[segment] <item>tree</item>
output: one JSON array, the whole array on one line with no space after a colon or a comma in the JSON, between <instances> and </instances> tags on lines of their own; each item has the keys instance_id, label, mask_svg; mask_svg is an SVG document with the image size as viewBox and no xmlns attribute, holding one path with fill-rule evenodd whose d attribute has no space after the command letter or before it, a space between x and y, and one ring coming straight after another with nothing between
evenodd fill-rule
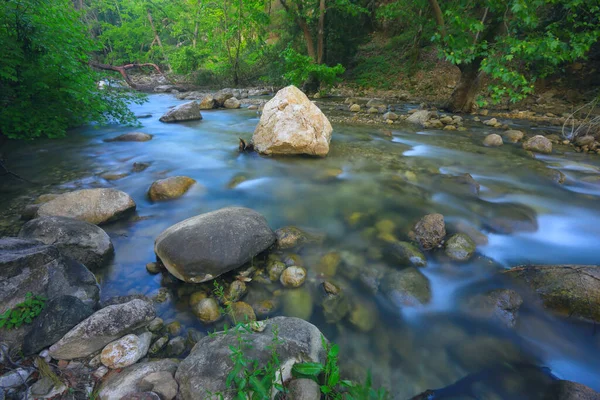
<instances>
[{"instance_id":1,"label":"tree","mask_svg":"<svg viewBox=\"0 0 600 400\"><path fill-rule=\"evenodd\" d=\"M71 0L4 0L0 17L0 41L3 45L3 61L0 65L0 136L11 138L57 137L65 134L67 128L93 121L104 123L114 121L122 123L132 123L137 121L126 105L131 101L140 101L139 96L113 88L98 90L96 83L100 76L88 66L89 56L94 47L85 27L79 20L79 13L74 8Z\"/></svg>"},{"instance_id":2,"label":"tree","mask_svg":"<svg viewBox=\"0 0 600 400\"><path fill-rule=\"evenodd\" d=\"M533 92L533 85L536 80L558 71L565 63L584 58L593 44L600 38L600 5L597 1L575 0L488 0L484 2L473 2L466 0L445 1L442 8L437 0L428 0L438 30L432 39L440 45L442 57L456 65L461 72L460 79L447 105L448 110L455 112L469 112L473 109L484 72L493 79L489 89L493 100L499 102L507 99L511 102L518 102Z\"/></svg>"}]
</instances>

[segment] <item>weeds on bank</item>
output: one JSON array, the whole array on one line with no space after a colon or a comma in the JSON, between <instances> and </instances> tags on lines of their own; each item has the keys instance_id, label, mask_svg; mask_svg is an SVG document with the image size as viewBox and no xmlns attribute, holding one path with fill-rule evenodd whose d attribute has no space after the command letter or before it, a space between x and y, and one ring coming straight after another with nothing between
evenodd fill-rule
<instances>
[{"instance_id":1,"label":"weeds on bank","mask_svg":"<svg viewBox=\"0 0 600 400\"><path fill-rule=\"evenodd\" d=\"M46 299L40 296L34 295L29 291L26 295L26 299L22 302L17 304L14 308L6 310L4 313L0 314L0 328L11 329L20 327L24 324L30 324L36 316L37 317L41 312L45 305Z\"/></svg>"}]
</instances>

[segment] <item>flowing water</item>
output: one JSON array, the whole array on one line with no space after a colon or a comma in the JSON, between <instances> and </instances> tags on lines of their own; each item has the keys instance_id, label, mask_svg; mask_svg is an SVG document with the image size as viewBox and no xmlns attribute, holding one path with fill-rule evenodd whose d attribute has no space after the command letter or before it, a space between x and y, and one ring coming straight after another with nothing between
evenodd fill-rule
<instances>
[{"instance_id":1,"label":"flowing water","mask_svg":"<svg viewBox=\"0 0 600 400\"><path fill-rule=\"evenodd\" d=\"M82 128L62 140L40 141L14 148L5 154L10 167L36 183L35 187L4 179L2 186L3 229L14 234L20 227L12 216L27 199L39 194L91 187L113 187L129 193L137 203L137 216L104 226L114 243L116 255L111 265L97 273L104 297L139 293L162 297L157 313L167 322L178 320L185 326L207 331L216 327L202 325L190 311L188 296L195 289L161 274L150 275L144 265L154 260L153 241L165 228L191 216L232 205L249 207L263 213L273 230L291 224L326 236L324 243L306 247L298 253L309 273L302 291L288 292L278 284L249 283L248 300L278 297L276 315L302 315L318 326L330 340L340 343L343 372L352 376L363 376L369 368L376 382L385 386L400 400L426 390L445 387L468 375L478 373L474 382L459 385L458 394L481 398L536 398L549 376L580 382L600 391L600 336L593 325L555 316L542 309L533 298L525 296L516 328L508 329L471 317L462 305L466 297L508 285L498 274L505 268L528 263L551 264L600 264L600 158L561 149L553 155L533 157L515 145L487 149L480 144L487 133L494 130L467 123L467 132L421 131L411 126L393 125L388 128L336 125L328 158L268 158L237 152L238 137L249 139L259 118L254 110L207 110L202 121L166 125L157 120L168 107L182 102L169 95L151 95L148 103L133 108L137 114L152 114L138 130L155 135L152 141L141 143L102 141L133 129L119 126ZM432 298L425 306L400 308L365 283L371 271L393 270L396 266L386 258L386 247L377 237L381 225L401 240L407 240L410 229L422 215L434 212L444 214L448 232L466 231L478 241L477 256L467 263L448 262L439 251L428 254L428 265L420 270L430 282ZM325 279L340 285L353 307L360 304L366 312L328 324L321 309L319 287ZM187 175L199 182L180 199L152 204L145 195L153 180L176 175ZM329 252L329 259L341 260L337 268L322 268L321 257ZM147 162L151 165L143 172L132 173L133 162ZM101 176L106 173L127 173L123 179L106 181ZM460 176L468 172L480 184L479 195L473 183ZM363 322L374 327L366 332L355 327ZM546 368L529 370L532 365Z\"/></svg>"}]
</instances>

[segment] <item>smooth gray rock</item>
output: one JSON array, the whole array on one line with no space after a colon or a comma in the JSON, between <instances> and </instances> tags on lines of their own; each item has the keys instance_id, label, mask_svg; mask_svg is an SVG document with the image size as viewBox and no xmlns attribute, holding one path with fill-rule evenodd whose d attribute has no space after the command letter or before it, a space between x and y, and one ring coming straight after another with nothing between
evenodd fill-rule
<instances>
[{"instance_id":1,"label":"smooth gray rock","mask_svg":"<svg viewBox=\"0 0 600 400\"><path fill-rule=\"evenodd\" d=\"M162 116L159 120L162 122L178 122L196 120L201 120L202 116L200 110L200 104L196 101L192 101L180 105L175 107L171 109Z\"/></svg>"},{"instance_id":2,"label":"smooth gray rock","mask_svg":"<svg viewBox=\"0 0 600 400\"><path fill-rule=\"evenodd\" d=\"M429 111L425 110L418 110L408 117L406 121L423 126L429 119L432 115L433 114Z\"/></svg>"},{"instance_id":3,"label":"smooth gray rock","mask_svg":"<svg viewBox=\"0 0 600 400\"><path fill-rule=\"evenodd\" d=\"M321 400L321 393L319 385L315 381L311 379L293 379L288 385L289 396L290 400Z\"/></svg>"},{"instance_id":4,"label":"smooth gray rock","mask_svg":"<svg viewBox=\"0 0 600 400\"><path fill-rule=\"evenodd\" d=\"M70 330L76 325L88 317L93 314L93 309L76 297L65 295L50 300L40 314L33 322L29 331L25 337L22 350L25 355L35 354L58 341Z\"/></svg>"},{"instance_id":5,"label":"smooth gray rock","mask_svg":"<svg viewBox=\"0 0 600 400\"><path fill-rule=\"evenodd\" d=\"M104 188L99 188L95 189L84 189L66 193L61 195L54 199L41 205L36 214L37 217L54 216L58 216L74 218L98 225L104 223L116 220L134 211L136 207L136 203L128 194L116 189Z\"/></svg>"},{"instance_id":6,"label":"smooth gray rock","mask_svg":"<svg viewBox=\"0 0 600 400\"><path fill-rule=\"evenodd\" d=\"M26 381L33 371L32 369L24 368L17 368L19 369L12 370L6 373L0 377L0 389L6 389L19 387L25 384Z\"/></svg>"},{"instance_id":7,"label":"smooth gray rock","mask_svg":"<svg viewBox=\"0 0 600 400\"><path fill-rule=\"evenodd\" d=\"M178 360L164 359L163 360L153 361L135 364L124 369L121 372L113 374L106 379L99 387L98 395L100 400L121 400L122 398L139 392L138 385L143 378L153 373L163 371L174 374L178 366Z\"/></svg>"},{"instance_id":8,"label":"smooth gray rock","mask_svg":"<svg viewBox=\"0 0 600 400\"><path fill-rule=\"evenodd\" d=\"M192 217L172 226L161 233L155 242L155 252L172 275L183 281L197 283L208 281L241 266L272 245L277 238L262 215L248 208L230 207Z\"/></svg>"},{"instance_id":9,"label":"smooth gray rock","mask_svg":"<svg viewBox=\"0 0 600 400\"><path fill-rule=\"evenodd\" d=\"M152 303L138 299L126 303L109 306L98 311L74 327L49 349L50 356L56 359L70 360L76 358L85 357L101 349L111 342L127 334L148 324L155 316L155 311Z\"/></svg>"},{"instance_id":10,"label":"smooth gray rock","mask_svg":"<svg viewBox=\"0 0 600 400\"><path fill-rule=\"evenodd\" d=\"M21 238L40 240L43 244L54 245L59 249L61 253L83 264L90 269L95 269L106 265L114 254L114 248L110 238L105 231L95 225L86 222L71 218L64 217L48 216L50 217L43 217L30 221L23 226L19 234Z\"/></svg>"},{"instance_id":11,"label":"smooth gray rock","mask_svg":"<svg viewBox=\"0 0 600 400\"><path fill-rule=\"evenodd\" d=\"M230 357L231 351L229 346L237 346L237 336L232 330L227 333L222 333L201 339L195 346L188 357L182 361L174 378L179 382L180 396L182 400L202 399L207 398L208 392L225 392L224 400L232 399L232 394L225 391L226 387L225 382L228 374L233 366L233 362ZM286 317L278 317L265 321L265 331L244 334L244 338L248 340L252 347L247 349L246 356L250 359L257 359L262 366L270 359L273 336L273 327L278 326L278 337L282 342L277 348L283 372L283 381L289 379L292 365L300 360L325 363L326 355L321 343L322 333L313 325L301 319Z\"/></svg>"},{"instance_id":12,"label":"smooth gray rock","mask_svg":"<svg viewBox=\"0 0 600 400\"><path fill-rule=\"evenodd\" d=\"M142 379L139 384L140 389L153 392L158 393L163 400L171 400L175 398L178 392L178 384L173 377L173 374L166 371L158 371L150 374Z\"/></svg>"}]
</instances>

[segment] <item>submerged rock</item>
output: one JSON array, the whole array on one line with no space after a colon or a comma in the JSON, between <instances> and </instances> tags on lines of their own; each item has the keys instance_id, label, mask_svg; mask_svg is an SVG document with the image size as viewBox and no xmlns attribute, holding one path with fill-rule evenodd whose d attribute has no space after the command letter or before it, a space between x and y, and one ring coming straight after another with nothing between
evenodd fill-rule
<instances>
[{"instance_id":1,"label":"submerged rock","mask_svg":"<svg viewBox=\"0 0 600 400\"><path fill-rule=\"evenodd\" d=\"M314 305L312 296L310 292L304 288L286 290L283 295L283 314L289 317L296 317L305 320L309 320L312 314Z\"/></svg>"},{"instance_id":2,"label":"submerged rock","mask_svg":"<svg viewBox=\"0 0 600 400\"><path fill-rule=\"evenodd\" d=\"M217 334L201 339L186 359L182 361L175 376L180 386L180 395L182 400L203 399L209 397L209 393L220 392L224 394L224 400L231 400L234 395L226 390L226 379L233 366L230 347L238 345L236 333L231 332ZM242 333L242 337L250 344L245 352L246 357L253 360L257 360L259 366L264 366L271 358L271 347L273 343L273 329L277 326L278 338L282 343L276 346L281 365L285 366L283 380L287 381L290 377L290 366L300 360L325 363L325 352L321 343L322 333L312 324L297 318L278 317L265 321L265 328L262 332Z\"/></svg>"},{"instance_id":3,"label":"submerged rock","mask_svg":"<svg viewBox=\"0 0 600 400\"><path fill-rule=\"evenodd\" d=\"M526 140L523 144L523 149L534 152L548 154L552 152L552 141L541 135L537 135L533 137Z\"/></svg>"},{"instance_id":4,"label":"submerged rock","mask_svg":"<svg viewBox=\"0 0 600 400\"><path fill-rule=\"evenodd\" d=\"M179 197L183 196L196 181L190 177L184 176L175 176L155 181L149 188L148 193L149 198L153 201L161 201L179 198Z\"/></svg>"},{"instance_id":5,"label":"submerged rock","mask_svg":"<svg viewBox=\"0 0 600 400\"><path fill-rule=\"evenodd\" d=\"M352 308L348 316L348 320L354 327L363 332L368 332L372 330L375 326L378 319L378 312L375 303L369 300L360 300L355 303Z\"/></svg>"},{"instance_id":6,"label":"submerged rock","mask_svg":"<svg viewBox=\"0 0 600 400\"><path fill-rule=\"evenodd\" d=\"M478 317L490 319L503 325L509 328L515 327L518 315L518 311L523 302L521 296L515 291L507 289L496 289L483 294L477 295L472 297L466 301L465 306L466 311Z\"/></svg>"},{"instance_id":7,"label":"submerged rock","mask_svg":"<svg viewBox=\"0 0 600 400\"><path fill-rule=\"evenodd\" d=\"M308 234L299 228L292 226L288 226L276 230L275 233L277 237L277 247L280 249L288 249L298 247L308 242L313 241L312 235Z\"/></svg>"},{"instance_id":8,"label":"submerged rock","mask_svg":"<svg viewBox=\"0 0 600 400\"><path fill-rule=\"evenodd\" d=\"M474 253L476 249L476 245L474 241L467 235L463 233L459 233L453 235L446 241L444 250L447 256L456 261L466 261L470 259Z\"/></svg>"},{"instance_id":9,"label":"submerged rock","mask_svg":"<svg viewBox=\"0 0 600 400\"><path fill-rule=\"evenodd\" d=\"M600 266L578 265L527 265L513 268L503 273L507 276L530 287L541 299L545 307L563 315L572 316L595 321L600 321Z\"/></svg>"},{"instance_id":10,"label":"submerged rock","mask_svg":"<svg viewBox=\"0 0 600 400\"><path fill-rule=\"evenodd\" d=\"M249 208L230 207L192 217L172 226L160 234L155 243L155 252L172 275L183 281L197 283L211 280L222 274L241 266L272 245L275 241L276 237L263 216Z\"/></svg>"},{"instance_id":11,"label":"submerged rock","mask_svg":"<svg viewBox=\"0 0 600 400\"><path fill-rule=\"evenodd\" d=\"M27 239L34 239L46 244L55 246L65 255L83 264L90 269L96 269L107 264L114 253L114 248L110 238L105 231L95 225L76 219L64 217L50 216L35 219L25 224L19 233L19 237Z\"/></svg>"},{"instance_id":12,"label":"submerged rock","mask_svg":"<svg viewBox=\"0 0 600 400\"><path fill-rule=\"evenodd\" d=\"M130 132L121 135L114 138L103 140L106 142L143 142L151 140L153 137L153 135L141 132Z\"/></svg>"},{"instance_id":13,"label":"submerged rock","mask_svg":"<svg viewBox=\"0 0 600 400\"><path fill-rule=\"evenodd\" d=\"M318 273L319 273L325 276L331 277L336 275L336 272L341 262L341 258L339 252L329 252L320 259L316 269Z\"/></svg>"},{"instance_id":14,"label":"submerged rock","mask_svg":"<svg viewBox=\"0 0 600 400\"><path fill-rule=\"evenodd\" d=\"M342 291L337 294L326 294L323 298L321 303L326 323L336 323L340 321L350 312L351 306L349 301L347 297Z\"/></svg>"},{"instance_id":15,"label":"submerged rock","mask_svg":"<svg viewBox=\"0 0 600 400\"><path fill-rule=\"evenodd\" d=\"M381 290L390 301L397 307L412 307L427 304L431 298L431 291L428 279L415 267L411 267L398 271L393 270L387 273L381 284Z\"/></svg>"},{"instance_id":16,"label":"submerged rock","mask_svg":"<svg viewBox=\"0 0 600 400\"><path fill-rule=\"evenodd\" d=\"M285 263L275 260L269 260L266 267L268 275L270 280L274 282L279 280L284 270L287 268Z\"/></svg>"},{"instance_id":17,"label":"submerged rock","mask_svg":"<svg viewBox=\"0 0 600 400\"><path fill-rule=\"evenodd\" d=\"M248 304L244 302L240 301L239 302L235 302L231 304L231 312L230 317L233 323L235 324L239 322L245 322L256 321L256 316L254 311L252 307Z\"/></svg>"},{"instance_id":18,"label":"submerged rock","mask_svg":"<svg viewBox=\"0 0 600 400\"><path fill-rule=\"evenodd\" d=\"M388 250L387 254L389 254L393 260L402 264L402 266L408 266L423 267L427 265L427 261L424 255L417 247L410 243L406 242L397 241L392 243L388 246Z\"/></svg>"},{"instance_id":19,"label":"submerged rock","mask_svg":"<svg viewBox=\"0 0 600 400\"><path fill-rule=\"evenodd\" d=\"M253 135L253 142L256 150L260 153L268 155L287 154L305 154L319 156L326 156L329 151L329 145L332 131L332 127L328 120L318 107L311 102L306 95L294 86L288 86L278 92L276 96L265 104L259 123Z\"/></svg>"},{"instance_id":20,"label":"submerged rock","mask_svg":"<svg viewBox=\"0 0 600 400\"><path fill-rule=\"evenodd\" d=\"M442 242L446 234L444 218L442 214L427 214L415 225L414 229L415 237L423 249L430 250L440 245Z\"/></svg>"},{"instance_id":21,"label":"submerged rock","mask_svg":"<svg viewBox=\"0 0 600 400\"><path fill-rule=\"evenodd\" d=\"M195 315L204 323L211 323L216 321L221 318L221 313L219 305L214 298L206 298L199 301L194 305L192 306L192 310Z\"/></svg>"},{"instance_id":22,"label":"submerged rock","mask_svg":"<svg viewBox=\"0 0 600 400\"><path fill-rule=\"evenodd\" d=\"M180 105L175 107L171 109L163 115L160 119L161 122L178 122L196 120L201 120L202 116L200 110L200 104L196 101L192 101Z\"/></svg>"},{"instance_id":23,"label":"submerged rock","mask_svg":"<svg viewBox=\"0 0 600 400\"><path fill-rule=\"evenodd\" d=\"M306 271L303 267L292 266L285 269L280 276L280 280L283 286L292 288L296 288L302 285L306 278Z\"/></svg>"},{"instance_id":24,"label":"submerged rock","mask_svg":"<svg viewBox=\"0 0 600 400\"><path fill-rule=\"evenodd\" d=\"M517 130L507 130L509 131L505 131L502 135L505 141L512 143L516 143L522 140L524 136L524 132Z\"/></svg>"},{"instance_id":25,"label":"submerged rock","mask_svg":"<svg viewBox=\"0 0 600 400\"><path fill-rule=\"evenodd\" d=\"M135 201L126 193L115 189L99 188L97 189L86 189L65 193L52 200L41 205L36 214L37 217L56 216L69 217L85 221L97 225L118 219L135 210L136 206Z\"/></svg>"}]
</instances>

